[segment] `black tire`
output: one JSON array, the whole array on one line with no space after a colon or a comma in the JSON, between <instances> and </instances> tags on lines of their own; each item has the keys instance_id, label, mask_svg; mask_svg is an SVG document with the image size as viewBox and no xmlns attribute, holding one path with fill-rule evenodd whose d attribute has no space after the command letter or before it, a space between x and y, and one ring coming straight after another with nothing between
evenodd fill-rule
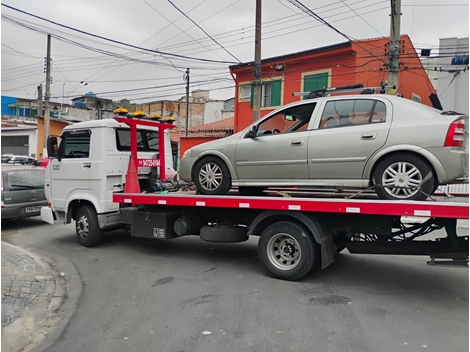
<instances>
[{"instance_id":1,"label":"black tire","mask_svg":"<svg viewBox=\"0 0 470 352\"><path fill-rule=\"evenodd\" d=\"M420 157L415 155L401 153L403 154L393 154L383 159L377 166L374 171L372 180L373 184L377 186L375 190L379 198L389 200L424 200L433 193L434 188L436 181L432 168L427 162ZM409 188L394 188L391 186L404 187L411 187ZM427 180L421 185L421 181L427 178Z\"/></svg>"},{"instance_id":2,"label":"black tire","mask_svg":"<svg viewBox=\"0 0 470 352\"><path fill-rule=\"evenodd\" d=\"M101 242L103 233L99 226L96 212L93 206L88 205L84 205L79 208L76 215L76 232L79 243L83 246L87 247L91 247L97 245Z\"/></svg>"},{"instance_id":3,"label":"black tire","mask_svg":"<svg viewBox=\"0 0 470 352\"><path fill-rule=\"evenodd\" d=\"M217 157L209 156L201 159L196 165L194 169L194 182L200 195L224 195L231 189L231 177L228 168L224 162Z\"/></svg>"},{"instance_id":4,"label":"black tire","mask_svg":"<svg viewBox=\"0 0 470 352\"><path fill-rule=\"evenodd\" d=\"M266 268L273 277L280 279L293 281L301 278L311 271L318 258L317 245L311 233L302 225L292 222L286 221L282 221L270 225L261 234L258 244L258 255L262 265Z\"/></svg>"},{"instance_id":5,"label":"black tire","mask_svg":"<svg viewBox=\"0 0 470 352\"><path fill-rule=\"evenodd\" d=\"M263 191L266 189L263 187L251 187L241 186L243 187L239 187L238 190L239 194L246 196L258 196L263 195Z\"/></svg>"},{"instance_id":6,"label":"black tire","mask_svg":"<svg viewBox=\"0 0 470 352\"><path fill-rule=\"evenodd\" d=\"M249 228L236 226L218 225L210 226L206 225L201 227L200 232L200 238L205 241L212 242L220 242L224 243L237 242L242 242L247 240L248 238L247 232Z\"/></svg>"}]
</instances>

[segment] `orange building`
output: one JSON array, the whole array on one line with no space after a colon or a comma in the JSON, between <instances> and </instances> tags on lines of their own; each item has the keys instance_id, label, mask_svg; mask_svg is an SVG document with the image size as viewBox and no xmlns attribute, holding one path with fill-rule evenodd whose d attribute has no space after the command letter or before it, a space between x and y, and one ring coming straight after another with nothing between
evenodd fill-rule
<instances>
[{"instance_id":1,"label":"orange building","mask_svg":"<svg viewBox=\"0 0 470 352\"><path fill-rule=\"evenodd\" d=\"M316 88L340 86L361 83L366 87L376 87L388 79L388 57L389 37L378 38L352 41L296 53L264 59L261 65L261 96L260 115L263 116L281 106L304 98L292 96L293 92L306 92ZM405 98L415 100L427 105L432 106L429 96L436 93L408 36L403 34L400 39L400 54L399 81L398 93ZM234 131L238 132L252 123L254 62L230 66L230 71L235 81Z\"/></svg>"},{"instance_id":2,"label":"orange building","mask_svg":"<svg viewBox=\"0 0 470 352\"><path fill-rule=\"evenodd\" d=\"M37 120L38 133L37 155L38 160L43 157L44 135L44 117L38 117ZM60 136L62 132L63 128L72 123L56 118L50 118L50 122L49 135Z\"/></svg>"}]
</instances>

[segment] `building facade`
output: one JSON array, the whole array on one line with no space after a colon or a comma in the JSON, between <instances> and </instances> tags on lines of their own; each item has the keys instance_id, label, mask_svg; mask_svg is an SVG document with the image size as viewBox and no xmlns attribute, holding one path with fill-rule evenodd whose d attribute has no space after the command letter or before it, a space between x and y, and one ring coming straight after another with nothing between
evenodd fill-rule
<instances>
[{"instance_id":1,"label":"building facade","mask_svg":"<svg viewBox=\"0 0 470 352\"><path fill-rule=\"evenodd\" d=\"M469 48L469 38L457 38L441 38L439 48L439 56L436 69L438 73L438 93L442 106L444 110L450 110L469 114L469 72L468 68Z\"/></svg>"},{"instance_id":2,"label":"building facade","mask_svg":"<svg viewBox=\"0 0 470 352\"><path fill-rule=\"evenodd\" d=\"M376 87L387 81L388 75L388 55L389 37L350 41L329 46L281 56L264 59L261 66L261 94L260 115L263 116L282 105L303 99L302 97L292 95L296 92L308 92L316 88L342 86L352 84L361 83L366 87ZM400 58L398 94L408 99L412 99L427 105L433 106L429 96L436 93L408 36L403 34L400 39ZM230 66L231 75L235 77L235 105L234 112L236 133L253 122L253 90L254 62L240 64Z\"/></svg>"}]
</instances>

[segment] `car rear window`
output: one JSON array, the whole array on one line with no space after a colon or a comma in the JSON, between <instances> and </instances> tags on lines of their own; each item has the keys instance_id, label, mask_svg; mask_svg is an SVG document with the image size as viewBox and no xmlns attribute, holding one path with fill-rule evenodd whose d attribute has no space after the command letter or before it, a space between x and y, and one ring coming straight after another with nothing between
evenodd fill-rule
<instances>
[{"instance_id":1,"label":"car rear window","mask_svg":"<svg viewBox=\"0 0 470 352\"><path fill-rule=\"evenodd\" d=\"M9 190L24 189L39 189L44 188L45 174L42 168L26 170L17 170L5 171L5 185Z\"/></svg>"}]
</instances>

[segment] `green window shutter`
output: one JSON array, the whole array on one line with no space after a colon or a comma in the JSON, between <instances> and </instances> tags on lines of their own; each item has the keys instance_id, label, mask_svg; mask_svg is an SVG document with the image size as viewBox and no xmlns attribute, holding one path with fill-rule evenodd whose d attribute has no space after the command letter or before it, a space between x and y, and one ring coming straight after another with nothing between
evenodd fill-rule
<instances>
[{"instance_id":1,"label":"green window shutter","mask_svg":"<svg viewBox=\"0 0 470 352\"><path fill-rule=\"evenodd\" d=\"M312 90L325 87L328 87L328 74L329 73L326 72L322 73L304 76L304 92L309 92ZM307 97L303 97L304 100Z\"/></svg>"},{"instance_id":2,"label":"green window shutter","mask_svg":"<svg viewBox=\"0 0 470 352\"><path fill-rule=\"evenodd\" d=\"M271 106L280 106L281 104L281 91L282 81L280 80L274 80L276 81L271 81Z\"/></svg>"},{"instance_id":3,"label":"green window shutter","mask_svg":"<svg viewBox=\"0 0 470 352\"><path fill-rule=\"evenodd\" d=\"M31 108L30 113L30 117L36 117L38 110L35 108Z\"/></svg>"},{"instance_id":4,"label":"green window shutter","mask_svg":"<svg viewBox=\"0 0 470 352\"><path fill-rule=\"evenodd\" d=\"M250 106L253 110L253 104L254 88L254 84L249 85L251 86L250 102Z\"/></svg>"}]
</instances>

